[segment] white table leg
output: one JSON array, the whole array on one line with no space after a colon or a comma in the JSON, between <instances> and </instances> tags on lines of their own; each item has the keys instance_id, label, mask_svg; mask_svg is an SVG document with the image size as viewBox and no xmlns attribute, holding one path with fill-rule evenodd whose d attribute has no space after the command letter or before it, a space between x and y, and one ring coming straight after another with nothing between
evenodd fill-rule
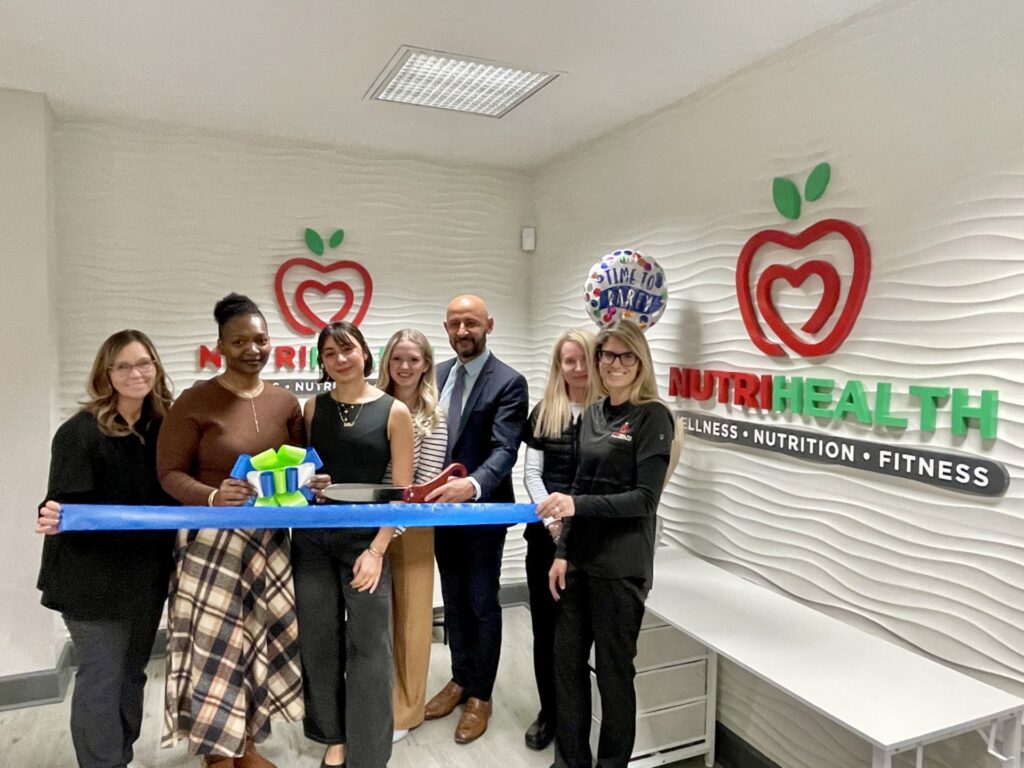
<instances>
[{"instance_id":1,"label":"white table leg","mask_svg":"<svg viewBox=\"0 0 1024 768\"><path fill-rule=\"evenodd\" d=\"M872 768L891 768L892 762L892 753L879 747L873 747L872 764Z\"/></svg>"},{"instance_id":2,"label":"white table leg","mask_svg":"<svg viewBox=\"0 0 1024 768\"><path fill-rule=\"evenodd\" d=\"M1008 726L1008 735L1004 743L1003 751L1010 759L1007 763L1007 768L1022 768L1021 763L1022 739L1022 717L1024 717L1024 712L1018 712L1011 720Z\"/></svg>"},{"instance_id":3,"label":"white table leg","mask_svg":"<svg viewBox=\"0 0 1024 768\"><path fill-rule=\"evenodd\" d=\"M705 754L705 761L706 768L714 768L715 760L717 693L718 654L709 650L706 662L706 737L708 750Z\"/></svg>"}]
</instances>

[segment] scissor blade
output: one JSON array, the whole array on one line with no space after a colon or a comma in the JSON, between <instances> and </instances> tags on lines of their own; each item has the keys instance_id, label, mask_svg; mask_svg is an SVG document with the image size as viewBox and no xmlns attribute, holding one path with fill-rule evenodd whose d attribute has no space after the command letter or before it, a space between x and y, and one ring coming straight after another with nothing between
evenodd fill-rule
<instances>
[{"instance_id":1,"label":"scissor blade","mask_svg":"<svg viewBox=\"0 0 1024 768\"><path fill-rule=\"evenodd\" d=\"M385 485L352 483L338 483L325 487L322 492L323 496L331 500L346 503L383 503L402 500L405 488Z\"/></svg>"}]
</instances>

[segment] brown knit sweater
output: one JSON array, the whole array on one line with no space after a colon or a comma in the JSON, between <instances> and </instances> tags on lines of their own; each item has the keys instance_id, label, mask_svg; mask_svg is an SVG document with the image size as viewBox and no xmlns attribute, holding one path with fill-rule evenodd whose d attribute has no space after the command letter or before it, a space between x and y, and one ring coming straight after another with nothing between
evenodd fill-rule
<instances>
[{"instance_id":1,"label":"brown knit sweater","mask_svg":"<svg viewBox=\"0 0 1024 768\"><path fill-rule=\"evenodd\" d=\"M253 400L232 393L212 379L196 383L177 399L163 423L157 447L157 473L164 490L184 505L206 505L209 495L227 477L239 455L243 453L252 455L286 444L304 447L307 443L300 405L292 393L267 383L262 393Z\"/></svg>"}]
</instances>

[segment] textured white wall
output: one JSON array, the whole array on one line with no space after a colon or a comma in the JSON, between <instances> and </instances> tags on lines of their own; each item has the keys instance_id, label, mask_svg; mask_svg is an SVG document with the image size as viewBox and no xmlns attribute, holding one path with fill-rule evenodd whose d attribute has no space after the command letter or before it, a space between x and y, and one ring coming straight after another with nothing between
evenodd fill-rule
<instances>
[{"instance_id":1,"label":"textured white wall","mask_svg":"<svg viewBox=\"0 0 1024 768\"><path fill-rule=\"evenodd\" d=\"M50 112L45 96L0 89L0 262L3 266L3 304L0 343L4 356L4 374L0 379L0 433L17 461L5 461L0 468L0 492L4 501L0 514L5 533L0 542L0 562L5 570L0 589L0 677L53 666L56 659L52 614L39 606L35 584L42 541L33 532L34 511L45 489L50 437L56 414L54 391L57 379L56 328L52 298L53 224L51 182Z\"/></svg>"},{"instance_id":2,"label":"textured white wall","mask_svg":"<svg viewBox=\"0 0 1024 768\"><path fill-rule=\"evenodd\" d=\"M1024 6L1017 0L988 0L970 4L918 1L895 5L812 39L650 118L636 122L540 169L534 188L539 248L532 258L534 335L538 344L548 344L565 325L582 322L580 293L587 267L614 248L633 246L659 261L669 274L670 307L649 335L666 392L669 365L796 374L801 370L837 380L893 381L897 392L916 382L1000 390L999 440L986 447L975 430L963 441L950 436L948 414L930 439L912 427L900 436L847 423L833 430L796 416L770 419L824 433L979 454L1004 462L1013 479L1004 499L984 500L852 470L841 470L692 439L664 502L669 537L703 557L1017 694L1024 694L1024 391L1021 379L1024 336L1024 75ZM753 233L768 226L796 231L830 216L860 223L872 245L874 269L860 320L840 351L820 360L771 360L756 350L742 327L733 282L739 249ZM787 768L867 765L868 746L729 665L721 680L721 721ZM833 179L824 199L807 205L799 224L784 221L771 204L771 178L779 174L800 178L822 160L833 163ZM977 735L933 751L930 764L972 768L984 766ZM735 418L760 418L717 404L710 412Z\"/></svg>"},{"instance_id":3,"label":"textured white wall","mask_svg":"<svg viewBox=\"0 0 1024 768\"><path fill-rule=\"evenodd\" d=\"M669 110L630 125L538 170L535 180L513 172L123 123L63 123L56 137L62 380L60 398L64 414L74 408L90 357L105 334L129 324L153 333L180 390L195 378L195 343L214 337L211 306L226 290L244 290L265 305L275 339L294 343L271 300L273 272L286 257L303 254L301 230L345 227L349 237L336 255L365 262L375 277L375 300L364 327L376 346L400 325L420 326L444 350L440 319L445 298L464 289L484 292L498 321L492 348L529 377L536 398L550 344L563 327L585 324L579 302L584 273L599 256L621 245L635 245L660 261L671 278L670 310L650 335L660 369L677 364L793 373L806 364L773 362L756 352L740 325L732 279L738 248L758 228L783 225L768 196L771 176L805 174L817 161L829 160L836 169L826 198L806 208L804 223L833 215L861 223L873 246L875 270L861 319L842 350L808 369L839 379L954 382L1001 389L1000 439L986 454L1007 464L1014 480L1005 499L984 501L872 476L722 448L691 438L665 502L670 536L727 567L1015 692L1024 692L1024 589L1024 400L1020 364L1024 253L1024 56L1019 49L1024 12L1017 0L984 0L964 8L951 0L899 4L817 37ZM869 759L866 745L731 666L722 672L721 720L786 767L861 766ZM969 736L933 753L934 765L981 768L980 739ZM518 251L519 225L538 224L538 252L527 260ZM521 579L522 546L514 535L506 556L506 579ZM919 444L917 432L887 438L845 424L838 434ZM954 446L943 421L932 447ZM978 454L986 448L973 436L955 447Z\"/></svg>"},{"instance_id":4,"label":"textured white wall","mask_svg":"<svg viewBox=\"0 0 1024 768\"><path fill-rule=\"evenodd\" d=\"M519 173L482 167L436 164L425 160L222 136L144 123L112 122L63 122L56 132L59 257L58 303L61 320L60 353L63 368L59 397L64 415L73 412L95 350L106 335L125 326L140 328L152 336L179 391L212 372L198 373L195 352L200 342L212 345L217 336L211 308L231 289L250 295L265 311L274 343L315 345L315 337L298 337L284 322L274 299L274 272L290 256L312 256L302 242L304 228L313 227L326 237L338 227L346 229L345 243L317 261L348 259L364 264L374 280L373 298L362 327L372 348L380 349L394 330L412 325L426 332L442 361L452 354L441 325L447 300L459 292L479 292L488 302L496 323L489 347L513 367L528 372L532 361L527 318L527 259L519 248L519 229L529 216L528 179ZM505 581L523 581L524 543L514 529L506 549Z\"/></svg>"}]
</instances>

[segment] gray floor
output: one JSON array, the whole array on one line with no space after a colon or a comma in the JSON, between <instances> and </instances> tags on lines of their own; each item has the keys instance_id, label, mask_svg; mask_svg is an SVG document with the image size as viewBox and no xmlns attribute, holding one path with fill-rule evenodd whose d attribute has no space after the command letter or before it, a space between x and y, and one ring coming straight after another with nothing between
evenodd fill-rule
<instances>
[{"instance_id":1,"label":"gray floor","mask_svg":"<svg viewBox=\"0 0 1024 768\"><path fill-rule=\"evenodd\" d=\"M537 704L533 682L529 613L525 607L506 608L502 656L494 699L494 712L488 732L480 740L468 745L456 745L452 739L457 716L426 723L396 745L389 768L479 768L486 765L507 768L547 768L553 762L553 747L537 753L524 747L523 733L536 714ZM76 765L68 728L70 691L63 703L0 713L0 753L3 765L24 768L65 768ZM171 749L159 749L158 743L162 717L163 659L150 663L146 697L146 711L142 734L136 745L135 768L174 768L199 765L199 759L186 755L183 744ZM298 724L274 723L272 736L261 751L281 768L318 768L324 748L305 739ZM437 691L449 678L449 658L446 646L434 643L431 661L429 692ZM699 758L677 764L681 768L701 768L704 762Z\"/></svg>"}]
</instances>

